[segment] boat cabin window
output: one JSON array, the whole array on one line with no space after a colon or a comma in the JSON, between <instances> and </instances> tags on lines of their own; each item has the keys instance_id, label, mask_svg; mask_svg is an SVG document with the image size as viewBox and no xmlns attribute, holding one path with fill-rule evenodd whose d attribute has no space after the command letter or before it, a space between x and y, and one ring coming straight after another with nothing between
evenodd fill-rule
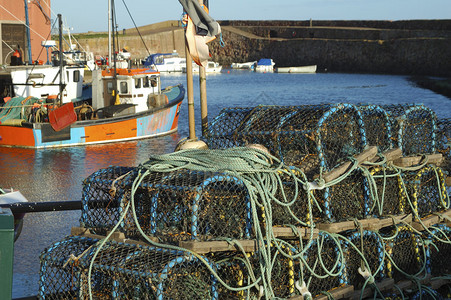
<instances>
[{"instance_id":1,"label":"boat cabin window","mask_svg":"<svg viewBox=\"0 0 451 300\"><path fill-rule=\"evenodd\" d=\"M75 82L79 82L80 80L80 72L79 70L75 70L73 74L74 76L73 81Z\"/></svg>"},{"instance_id":2,"label":"boat cabin window","mask_svg":"<svg viewBox=\"0 0 451 300\"><path fill-rule=\"evenodd\" d=\"M157 78L152 78L151 81L151 85L152 87L156 87L157 85Z\"/></svg>"},{"instance_id":3,"label":"boat cabin window","mask_svg":"<svg viewBox=\"0 0 451 300\"><path fill-rule=\"evenodd\" d=\"M107 93L110 94L112 93L113 89L113 83L112 81L108 81L107 84Z\"/></svg>"},{"instance_id":4,"label":"boat cabin window","mask_svg":"<svg viewBox=\"0 0 451 300\"><path fill-rule=\"evenodd\" d=\"M135 88L139 89L140 87L141 89L141 78L135 78Z\"/></svg>"},{"instance_id":5,"label":"boat cabin window","mask_svg":"<svg viewBox=\"0 0 451 300\"><path fill-rule=\"evenodd\" d=\"M121 81L120 84L120 93L124 94L128 93L128 87L127 82L123 81Z\"/></svg>"},{"instance_id":6,"label":"boat cabin window","mask_svg":"<svg viewBox=\"0 0 451 300\"><path fill-rule=\"evenodd\" d=\"M149 87L150 86L149 79L147 76L143 78L143 87Z\"/></svg>"}]
</instances>

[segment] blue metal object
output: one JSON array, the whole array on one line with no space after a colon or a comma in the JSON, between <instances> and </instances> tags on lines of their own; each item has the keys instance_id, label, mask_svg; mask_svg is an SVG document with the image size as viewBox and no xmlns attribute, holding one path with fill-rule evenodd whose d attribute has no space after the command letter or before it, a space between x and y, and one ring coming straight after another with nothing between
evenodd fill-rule
<instances>
[{"instance_id":1,"label":"blue metal object","mask_svg":"<svg viewBox=\"0 0 451 300\"><path fill-rule=\"evenodd\" d=\"M32 59L31 44L30 29L28 11L28 0L24 0L25 10L26 28L27 37L28 51L28 63L31 64L32 64Z\"/></svg>"}]
</instances>

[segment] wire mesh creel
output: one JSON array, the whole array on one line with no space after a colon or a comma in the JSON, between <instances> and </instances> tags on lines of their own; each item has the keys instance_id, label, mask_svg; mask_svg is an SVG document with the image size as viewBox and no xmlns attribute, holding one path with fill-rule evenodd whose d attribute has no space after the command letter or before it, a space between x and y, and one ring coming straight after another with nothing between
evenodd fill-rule
<instances>
[{"instance_id":1,"label":"wire mesh creel","mask_svg":"<svg viewBox=\"0 0 451 300\"><path fill-rule=\"evenodd\" d=\"M314 176L329 171L341 163L348 160L350 156L361 153L367 144L364 126L361 114L357 107L351 104L340 103L340 104L307 105L290 107L270 106L260 106L252 108L233 108L223 109L217 117L211 121L208 132L205 137L208 145L211 149L226 148L236 146L243 146L249 143L256 143L261 144L268 148L272 154L279 158L284 164L299 167L307 176L312 181Z\"/></svg>"},{"instance_id":2,"label":"wire mesh creel","mask_svg":"<svg viewBox=\"0 0 451 300\"><path fill-rule=\"evenodd\" d=\"M174 243L186 240L211 240L225 237L243 239L253 236L252 229L253 225L250 202L247 189L240 180L230 174L179 169L169 172L153 172L144 177L134 192L132 186L138 171L134 169L128 176L118 179L125 172L130 170L117 167L111 167L94 173L85 181L83 192L82 226L91 229L92 233L104 234L119 222L120 216L131 199L132 193L134 197L135 212L140 229L147 235L159 238L161 242ZM121 223L119 229L129 238L142 239L142 235L139 231L130 209ZM105 199L116 203L117 209L91 209L94 205L90 203ZM113 199L109 192L113 185L118 187Z\"/></svg>"},{"instance_id":3,"label":"wire mesh creel","mask_svg":"<svg viewBox=\"0 0 451 300\"><path fill-rule=\"evenodd\" d=\"M215 264L209 262L207 258L203 258L206 264L193 255L180 251L109 241L103 244L99 240L82 237L72 236L64 239L44 251L41 256L41 277L39 291L40 299L87 299L91 294L96 299L218 299L217 281L210 270L216 271Z\"/></svg>"},{"instance_id":4,"label":"wire mesh creel","mask_svg":"<svg viewBox=\"0 0 451 300\"><path fill-rule=\"evenodd\" d=\"M442 164L442 168L448 173L448 176L451 176L451 118L438 119L438 133L437 137L438 143L438 152L442 154L444 158L444 160Z\"/></svg>"},{"instance_id":5,"label":"wire mesh creel","mask_svg":"<svg viewBox=\"0 0 451 300\"><path fill-rule=\"evenodd\" d=\"M431 154L436 152L437 148L437 118L435 112L421 104L398 104L394 105L381 106L388 114L392 123L391 128L392 128L393 146L401 148L404 156L423 154Z\"/></svg>"}]
</instances>

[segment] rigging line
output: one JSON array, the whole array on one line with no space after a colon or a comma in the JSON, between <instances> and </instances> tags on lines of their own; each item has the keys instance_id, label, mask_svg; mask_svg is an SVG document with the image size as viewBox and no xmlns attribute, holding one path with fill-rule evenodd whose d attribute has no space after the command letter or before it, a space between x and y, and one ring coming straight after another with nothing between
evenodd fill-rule
<instances>
[{"instance_id":1,"label":"rigging line","mask_svg":"<svg viewBox=\"0 0 451 300\"><path fill-rule=\"evenodd\" d=\"M145 47L147 51L148 55L150 55L150 52L146 45L140 32L130 12L125 2L125 0L122 0L123 3L136 29L141 39L141 40Z\"/></svg>"},{"instance_id":2,"label":"rigging line","mask_svg":"<svg viewBox=\"0 0 451 300\"><path fill-rule=\"evenodd\" d=\"M46 20L46 24L50 24L51 23L51 19L48 15L44 10L44 9L41 5L40 0L34 0L33 3L38 6L40 10L44 16Z\"/></svg>"},{"instance_id":3,"label":"rigging line","mask_svg":"<svg viewBox=\"0 0 451 300\"><path fill-rule=\"evenodd\" d=\"M12 51L14 51L14 49L7 43L3 40L1 41Z\"/></svg>"},{"instance_id":4,"label":"rigging line","mask_svg":"<svg viewBox=\"0 0 451 300\"><path fill-rule=\"evenodd\" d=\"M0 4L0 7L22 24L29 28L34 33L40 37L44 39L44 37L33 29L20 19L17 17L3 6L3 5Z\"/></svg>"}]
</instances>

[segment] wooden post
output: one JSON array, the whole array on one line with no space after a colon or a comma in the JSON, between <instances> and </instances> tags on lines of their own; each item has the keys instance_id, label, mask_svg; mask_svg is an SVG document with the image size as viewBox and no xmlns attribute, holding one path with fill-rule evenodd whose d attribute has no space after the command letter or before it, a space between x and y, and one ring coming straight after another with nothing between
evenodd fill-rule
<instances>
[{"instance_id":1,"label":"wooden post","mask_svg":"<svg viewBox=\"0 0 451 300\"><path fill-rule=\"evenodd\" d=\"M189 139L192 140L196 139L195 126L194 96L193 91L193 80L192 61L192 57L190 56L187 41L185 36L185 45L186 67L187 90L188 110L189 132Z\"/></svg>"},{"instance_id":2,"label":"wooden post","mask_svg":"<svg viewBox=\"0 0 451 300\"><path fill-rule=\"evenodd\" d=\"M201 66L199 68L199 75L200 97L201 119L202 131L202 135L205 135L208 128L208 119L207 98L206 76L206 72L205 67ZM199 4L203 5L205 0L198 0Z\"/></svg>"}]
</instances>

